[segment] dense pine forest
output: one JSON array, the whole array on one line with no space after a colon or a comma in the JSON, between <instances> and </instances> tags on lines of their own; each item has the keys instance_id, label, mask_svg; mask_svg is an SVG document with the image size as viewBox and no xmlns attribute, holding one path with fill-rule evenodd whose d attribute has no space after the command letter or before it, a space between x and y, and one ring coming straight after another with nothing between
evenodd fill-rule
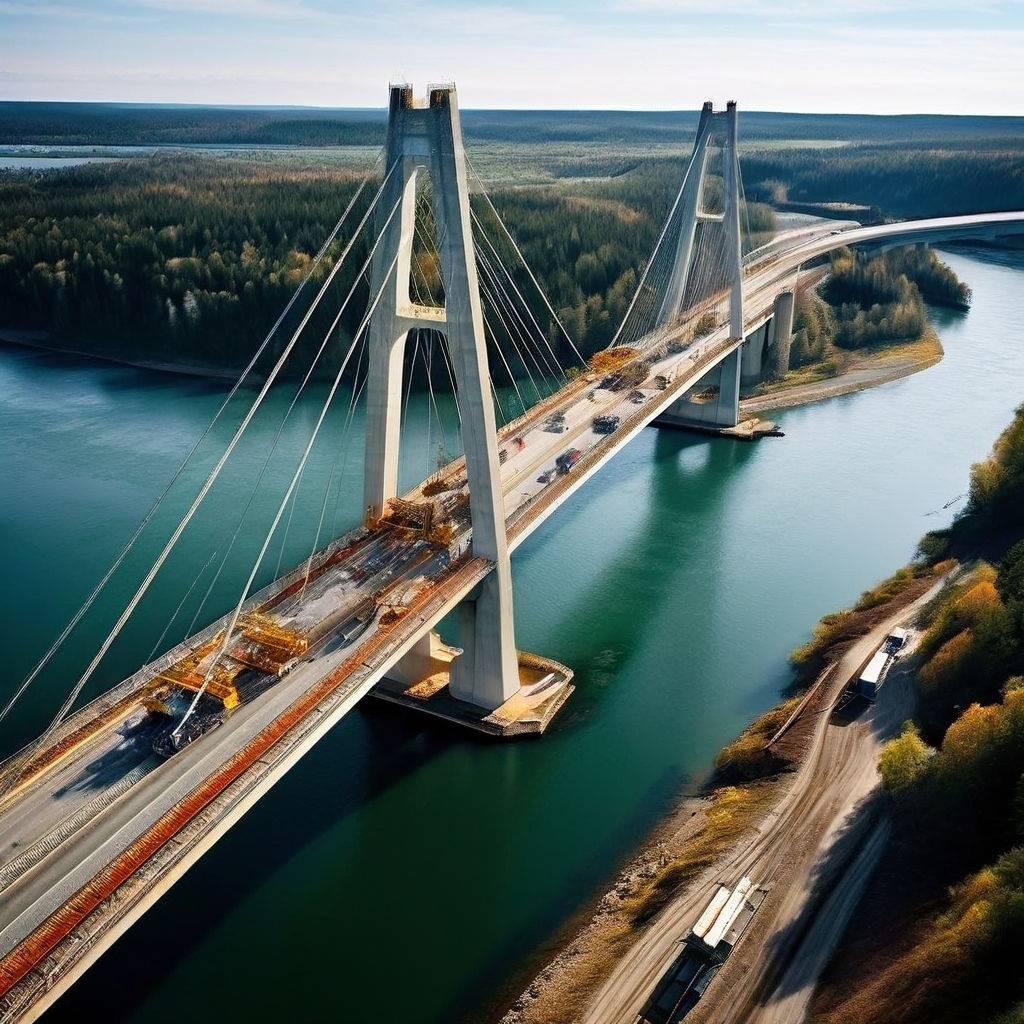
<instances>
[{"instance_id":1,"label":"dense pine forest","mask_svg":"<svg viewBox=\"0 0 1024 1024\"><path fill-rule=\"evenodd\" d=\"M100 354L220 368L238 368L284 305L356 188L383 133L383 112L0 103L0 144L238 146L242 149L131 151L127 158L51 171L0 171L0 329L31 329ZM678 186L696 119L695 113L523 112L464 112L469 156L577 345L587 353L607 343L620 320ZM1024 207L1024 120L1011 118L873 117L742 113L742 162L752 246L769 237L775 226L772 204L853 203L893 217ZM962 302L931 257L887 255L879 261L851 255L836 262L824 305L808 299L798 312L795 362L814 361L831 346L852 347L912 335L924 321L921 300ZM358 245L334 286L336 303L347 292L364 255ZM329 250L316 278L326 274L341 251L347 228ZM349 220L353 225L373 190L369 187ZM366 294L361 294L346 325L350 330Z\"/></svg>"},{"instance_id":2,"label":"dense pine forest","mask_svg":"<svg viewBox=\"0 0 1024 1024\"><path fill-rule=\"evenodd\" d=\"M75 341L103 354L220 367L239 366L288 300L362 178L357 172L335 164L302 165L260 156L231 158L177 152L32 175L0 175L0 327L39 329ZM598 195L585 188L494 188L493 200L577 345L588 353L608 343L622 318L678 184L664 176L651 189L630 188L629 200ZM315 284L328 273L376 186L370 183L314 277ZM354 272L366 257L362 238L333 286L335 309L352 285ZM753 242L770 236L774 218L768 206L748 204ZM352 329L366 301L365 286L346 324ZM474 201L482 220L491 219L483 202ZM500 245L502 234L494 227L491 237ZM525 294L532 291L526 278L520 282ZM552 328L552 343L565 340ZM537 318L547 316L538 300Z\"/></svg>"},{"instance_id":3,"label":"dense pine forest","mask_svg":"<svg viewBox=\"0 0 1024 1024\"><path fill-rule=\"evenodd\" d=\"M0 325L43 329L107 354L230 367L241 365L293 293L358 185L359 176L343 168L287 169L256 161L223 161L201 156L163 155L148 159L86 165L39 175L10 175L0 180ZM321 280L343 246L335 242L315 279ZM337 282L335 298L339 304L350 279Z\"/></svg>"}]
</instances>

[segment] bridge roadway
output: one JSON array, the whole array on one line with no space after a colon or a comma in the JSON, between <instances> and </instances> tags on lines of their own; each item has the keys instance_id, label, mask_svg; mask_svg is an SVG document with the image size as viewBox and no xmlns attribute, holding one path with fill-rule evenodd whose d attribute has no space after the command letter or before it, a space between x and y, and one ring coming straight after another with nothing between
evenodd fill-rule
<instances>
[{"instance_id":1,"label":"bridge roadway","mask_svg":"<svg viewBox=\"0 0 1024 1024\"><path fill-rule=\"evenodd\" d=\"M343 560L320 575L301 596L274 607L302 621L331 619L323 642L287 675L238 707L224 724L164 762L152 756L148 714L132 697L150 676L185 650L180 647L72 716L65 733L105 712L110 720L68 754L0 802L0 1017L6 1021L35 1019L276 781L375 685L409 648L478 585L492 567L469 553L469 529L457 536L449 549L358 530L331 544L324 555L347 549ZM580 379L501 432L502 443L516 435L525 439L521 451L510 445L502 473L510 548L514 548L640 431L738 346L723 327L654 365L650 372L674 375L666 391L644 386L641 405ZM1024 212L836 229L830 224L783 234L749 262L743 287L748 335L770 316L776 294L791 287L801 264L840 246L860 243L893 244L1024 232ZM357 640L345 643L357 609L371 596L406 589L411 611L392 626L382 626L378 616ZM546 484L539 478L570 445L584 453L576 468ZM595 435L590 423L600 413L617 413L623 422L613 435ZM566 432L552 433L544 424L553 410L565 415ZM198 636L209 636L224 626L221 619ZM267 591L253 597L252 607L266 601Z\"/></svg>"}]
</instances>

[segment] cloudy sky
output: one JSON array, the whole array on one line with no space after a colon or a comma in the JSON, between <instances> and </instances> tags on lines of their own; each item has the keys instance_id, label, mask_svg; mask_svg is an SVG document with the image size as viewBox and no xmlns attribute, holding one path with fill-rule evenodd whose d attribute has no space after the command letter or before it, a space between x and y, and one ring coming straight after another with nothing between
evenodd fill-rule
<instances>
[{"instance_id":1,"label":"cloudy sky","mask_svg":"<svg viewBox=\"0 0 1024 1024\"><path fill-rule=\"evenodd\" d=\"M341 106L382 106L388 81L430 82L455 80L465 107L692 109L704 99L737 98L745 109L824 111L990 113L1024 114L1024 0L597 0L423 0L67 0L0 0L0 98L17 99Z\"/></svg>"}]
</instances>

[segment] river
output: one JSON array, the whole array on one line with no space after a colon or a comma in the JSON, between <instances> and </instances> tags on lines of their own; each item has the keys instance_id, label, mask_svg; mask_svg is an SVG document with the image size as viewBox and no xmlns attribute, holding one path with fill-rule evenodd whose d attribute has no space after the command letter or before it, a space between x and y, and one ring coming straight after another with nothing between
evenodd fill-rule
<instances>
[{"instance_id":1,"label":"river","mask_svg":"<svg viewBox=\"0 0 1024 1024\"><path fill-rule=\"evenodd\" d=\"M426 1024L479 1019L501 994L515 994L569 919L585 907L683 790L705 777L716 751L778 697L787 680L787 655L818 619L906 561L923 531L944 525L958 506L941 507L967 490L969 464L985 455L1024 394L1024 255L960 249L944 257L975 290L970 313L933 312L947 355L936 367L877 389L778 414L786 436L752 445L648 429L525 543L513 560L518 644L574 666L578 690L549 734L541 740L503 745L482 742L379 705L360 707L345 720L59 1002L46 1019L133 1022L291 1019ZM4 347L0 352L0 477L4 482L0 560L8 583L0 597L7 688L26 672L101 573L223 396L219 384ZM240 483L203 519L157 597L147 602L102 677L107 685L143 659L244 493ZM4 749L42 722L89 645L73 644L62 669L43 678L7 731ZM284 561L301 559L320 505L315 486L302 493ZM357 515L358 465L341 466L342 523ZM238 457L251 476L269 435L269 419ZM294 453L316 410L308 403L284 438ZM332 461L325 452L310 467L310 480L324 479ZM232 582L227 573L209 607L222 611ZM269 515L269 497L254 510Z\"/></svg>"}]
</instances>

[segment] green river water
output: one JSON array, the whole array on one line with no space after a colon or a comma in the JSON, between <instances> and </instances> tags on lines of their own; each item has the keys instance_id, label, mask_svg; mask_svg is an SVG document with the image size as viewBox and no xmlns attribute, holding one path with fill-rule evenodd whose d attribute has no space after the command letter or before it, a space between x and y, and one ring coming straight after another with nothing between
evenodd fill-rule
<instances>
[{"instance_id":1,"label":"green river water","mask_svg":"<svg viewBox=\"0 0 1024 1024\"><path fill-rule=\"evenodd\" d=\"M518 643L575 667L577 692L545 739L504 745L481 742L376 704L355 710L60 1001L47 1020L126 1022L280 1020L425 1024L482 1019L519 990L571 917L587 905L680 794L701 782L717 750L778 696L788 680L787 655L818 619L906 561L923 531L945 524L958 506L929 515L966 491L970 463L984 456L1024 395L1024 255L960 249L944 257L975 290L971 313L933 313L947 355L940 364L907 380L778 415L787 437L746 444L648 429L527 541L513 559ZM223 397L223 385L5 347L0 352L0 558L6 582L0 596L5 691L24 676L110 561ZM268 414L238 454L236 479L215 496L103 670L100 687L124 677L147 657L177 601L233 520L276 423ZM5 752L40 728L139 569L182 504L184 488L63 660L39 681L0 737ZM309 549L332 452L316 451L294 517L284 561L292 565ZM222 611L259 541L255 528L236 547L238 569L222 576L202 620ZM358 519L358 463L355 455L340 474L338 527ZM319 406L312 395L284 434L284 449L293 460ZM428 443L421 434L405 475L421 475ZM254 505L254 522L269 521L272 487ZM193 600L168 634L176 641L196 608ZM280 488L287 460L272 466L268 483ZM288 396L272 396L277 417Z\"/></svg>"}]
</instances>

